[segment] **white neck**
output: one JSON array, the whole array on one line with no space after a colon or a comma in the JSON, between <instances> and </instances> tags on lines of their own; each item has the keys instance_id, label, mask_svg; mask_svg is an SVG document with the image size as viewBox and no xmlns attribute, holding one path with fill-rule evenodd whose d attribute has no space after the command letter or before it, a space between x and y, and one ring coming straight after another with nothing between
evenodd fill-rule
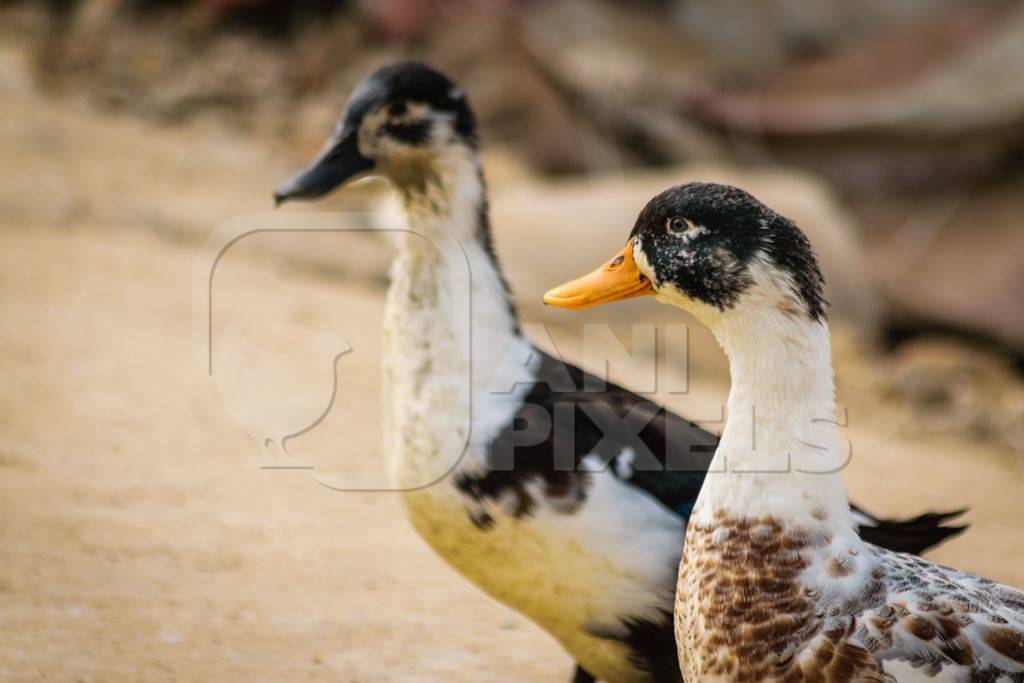
<instances>
[{"instance_id":1,"label":"white neck","mask_svg":"<svg viewBox=\"0 0 1024 683\"><path fill-rule=\"evenodd\" d=\"M443 475L465 449L465 443L478 444L509 419L514 406L505 390L528 378L530 345L519 333L516 317L500 274L482 239L486 236L480 223L486 211L485 189L475 153L461 146L433 165L428 183L417 188L400 188L408 229L402 238L389 289L386 320L389 419L398 433L417 433L417 448L405 443L390 448L392 471L413 468L416 481Z\"/></svg>"},{"instance_id":2,"label":"white neck","mask_svg":"<svg viewBox=\"0 0 1024 683\"><path fill-rule=\"evenodd\" d=\"M698 504L699 517L724 509L746 517L772 516L800 523L825 513L835 526L852 530L852 521L840 472L847 459L847 452L840 448L834 417L835 406L828 323L810 320L802 310L798 312L775 306L776 297L755 298L707 321L729 358L732 385L728 401L728 420Z\"/></svg>"}]
</instances>

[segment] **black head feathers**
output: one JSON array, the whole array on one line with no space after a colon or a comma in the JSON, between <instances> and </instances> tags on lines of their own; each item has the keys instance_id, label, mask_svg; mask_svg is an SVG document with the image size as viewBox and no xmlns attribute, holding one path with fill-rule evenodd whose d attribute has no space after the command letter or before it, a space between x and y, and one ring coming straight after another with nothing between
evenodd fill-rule
<instances>
[{"instance_id":1,"label":"black head feathers","mask_svg":"<svg viewBox=\"0 0 1024 683\"><path fill-rule=\"evenodd\" d=\"M670 284L689 297L722 310L732 307L754 282L751 267L757 260L781 273L811 320L824 318L823 278L809 240L792 221L778 214L746 192L735 187L709 183L689 183L668 189L652 199L640 213L632 233L648 264L655 286Z\"/></svg>"}]
</instances>

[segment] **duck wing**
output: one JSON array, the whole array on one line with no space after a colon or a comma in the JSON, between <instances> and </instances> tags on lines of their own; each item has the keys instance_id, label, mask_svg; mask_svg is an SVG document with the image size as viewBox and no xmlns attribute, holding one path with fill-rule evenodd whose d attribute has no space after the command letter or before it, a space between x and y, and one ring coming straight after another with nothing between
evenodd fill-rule
<instances>
[{"instance_id":1,"label":"duck wing","mask_svg":"<svg viewBox=\"0 0 1024 683\"><path fill-rule=\"evenodd\" d=\"M917 677L937 680L978 681L1021 680L1024 676L1024 592L975 575L938 565L911 555L871 547L877 561L872 576L859 600L844 602L841 613L826 618L818 646L836 654L848 650L849 661L866 663L874 659L888 678L903 680L915 669ZM802 657L804 666L817 662L827 666L824 657ZM857 650L866 653L871 659L855 656Z\"/></svg>"},{"instance_id":2,"label":"duck wing","mask_svg":"<svg viewBox=\"0 0 1024 683\"><path fill-rule=\"evenodd\" d=\"M475 499L489 499L500 504L514 517L532 516L542 504L570 514L585 502L593 476L605 470L636 490L653 497L685 519L690 514L718 441L717 437L640 396L537 350L541 359L533 382L514 418L489 442L486 470L460 473L455 481L463 494Z\"/></svg>"}]
</instances>

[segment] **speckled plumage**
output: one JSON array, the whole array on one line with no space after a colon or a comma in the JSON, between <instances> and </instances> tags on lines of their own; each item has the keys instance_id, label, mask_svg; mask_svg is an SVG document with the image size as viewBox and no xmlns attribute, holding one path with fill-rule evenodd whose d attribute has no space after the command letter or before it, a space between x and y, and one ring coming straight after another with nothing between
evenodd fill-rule
<instances>
[{"instance_id":1,"label":"speckled plumage","mask_svg":"<svg viewBox=\"0 0 1024 683\"><path fill-rule=\"evenodd\" d=\"M739 518L720 512L710 524L690 522L676 594L676 633L686 680L774 681L903 681L908 670L925 679L971 682L1024 680L1024 593L975 576L865 544L837 550L826 518L818 526L789 526L775 517Z\"/></svg>"}]
</instances>

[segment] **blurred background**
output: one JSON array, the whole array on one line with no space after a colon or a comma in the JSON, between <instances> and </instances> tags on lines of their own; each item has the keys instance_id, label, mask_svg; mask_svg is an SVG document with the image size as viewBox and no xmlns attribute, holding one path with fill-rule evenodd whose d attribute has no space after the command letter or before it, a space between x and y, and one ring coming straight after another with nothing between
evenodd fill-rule
<instances>
[{"instance_id":1,"label":"blurred background","mask_svg":"<svg viewBox=\"0 0 1024 683\"><path fill-rule=\"evenodd\" d=\"M539 343L579 362L584 322L610 322L628 347L631 322L684 322L679 311L644 301L575 317L538 306L545 288L599 264L618 248L646 199L673 183L708 179L739 185L802 225L821 257L829 288L839 393L854 454L846 476L854 498L874 511L902 516L928 509L971 507L972 530L932 554L935 560L1024 587L1024 230L1024 4L1017 0L663 0L659 1L343 0L29 0L0 3L0 483L0 676L6 680L303 679L411 681L567 680L571 663L544 634L459 579L414 536L392 495L330 491L305 472L268 472L192 347L192 269L201 243L217 226L238 215L270 209L274 185L315 155L356 83L380 65L408 57L430 62L460 83L480 119L498 249L528 330ZM380 321L391 244L377 235L253 236L219 270L215 348L232 324L264 347L284 353L321 334L343 334L359 363L338 362L338 400L324 423L292 444L298 458L348 481L375 481L382 471L378 404ZM690 391L661 397L671 407L715 430L729 382L724 359L706 332L692 325L687 347L612 369L626 386L652 361L687 370ZM337 194L316 210L372 209L387 223L388 187L368 182ZM284 214L302 224L303 206Z\"/></svg>"}]
</instances>

